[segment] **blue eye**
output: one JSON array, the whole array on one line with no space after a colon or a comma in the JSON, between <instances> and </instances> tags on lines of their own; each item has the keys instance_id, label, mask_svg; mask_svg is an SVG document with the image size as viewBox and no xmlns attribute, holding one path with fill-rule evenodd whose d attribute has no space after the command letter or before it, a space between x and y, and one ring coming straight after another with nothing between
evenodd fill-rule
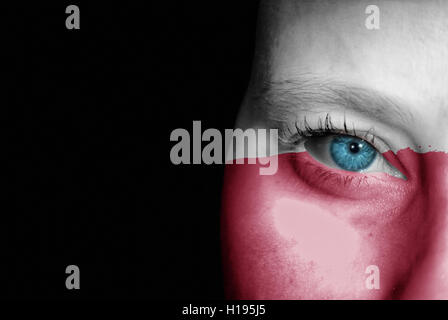
<instances>
[{"instance_id":1,"label":"blue eye","mask_svg":"<svg viewBox=\"0 0 448 320\"><path fill-rule=\"evenodd\" d=\"M374 160L377 154L377 152L370 144L363 140L358 138L347 136L334 136L330 144L330 154L334 162L342 169L350 171L360 171L368 168Z\"/></svg>"},{"instance_id":2,"label":"blue eye","mask_svg":"<svg viewBox=\"0 0 448 320\"><path fill-rule=\"evenodd\" d=\"M315 160L328 167L336 169L340 169L345 171L358 172L365 174L375 172L383 172L396 177L406 180L406 176L388 162L376 148L363 139L348 135L336 134L330 134L332 135L309 137L305 140L304 146L306 150ZM381 150L386 150L386 148L381 146L382 140L377 140Z\"/></svg>"}]
</instances>

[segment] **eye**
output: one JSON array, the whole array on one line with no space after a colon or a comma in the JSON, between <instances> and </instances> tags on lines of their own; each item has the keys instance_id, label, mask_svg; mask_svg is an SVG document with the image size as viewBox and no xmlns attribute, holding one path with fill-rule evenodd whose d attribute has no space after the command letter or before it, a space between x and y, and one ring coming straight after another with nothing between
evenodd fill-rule
<instances>
[{"instance_id":1,"label":"eye","mask_svg":"<svg viewBox=\"0 0 448 320\"><path fill-rule=\"evenodd\" d=\"M384 172L396 177L406 179L403 174L394 167L368 142L359 138L347 135L331 135L322 137L309 137L305 143L305 147L309 154L318 161L327 166L332 168L341 169L347 171L367 173L368 172Z\"/></svg>"},{"instance_id":2,"label":"eye","mask_svg":"<svg viewBox=\"0 0 448 320\"><path fill-rule=\"evenodd\" d=\"M350 171L359 171L367 169L373 162L377 155L377 151L372 146L362 139L346 136L335 136L330 143L330 154L333 161L342 169Z\"/></svg>"}]
</instances>

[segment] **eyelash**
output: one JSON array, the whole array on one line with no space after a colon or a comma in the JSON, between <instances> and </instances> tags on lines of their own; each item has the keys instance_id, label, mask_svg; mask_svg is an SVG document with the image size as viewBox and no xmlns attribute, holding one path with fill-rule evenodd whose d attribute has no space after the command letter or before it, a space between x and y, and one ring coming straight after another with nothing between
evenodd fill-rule
<instances>
[{"instance_id":1,"label":"eyelash","mask_svg":"<svg viewBox=\"0 0 448 320\"><path fill-rule=\"evenodd\" d=\"M345 117L342 128L335 126L331 119L331 116L328 112L324 118L318 118L316 127L313 128L308 122L305 115L302 121L295 121L293 130L288 129L289 133L284 135L285 137L281 138L285 143L295 145L299 144L304 138L321 137L331 135L336 135L336 134L352 136L366 141L375 147L375 136L372 132L372 129L363 134L357 132L353 123L352 129L348 129Z\"/></svg>"}]
</instances>

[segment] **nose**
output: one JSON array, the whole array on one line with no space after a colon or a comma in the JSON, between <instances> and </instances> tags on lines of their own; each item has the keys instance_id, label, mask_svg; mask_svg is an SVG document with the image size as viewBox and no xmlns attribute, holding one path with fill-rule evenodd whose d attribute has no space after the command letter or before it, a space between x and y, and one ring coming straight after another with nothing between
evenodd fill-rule
<instances>
[{"instance_id":1,"label":"nose","mask_svg":"<svg viewBox=\"0 0 448 320\"><path fill-rule=\"evenodd\" d=\"M423 213L424 219L422 224L418 229L421 235L415 239L419 239L415 246L415 258L407 275L408 279L404 279L404 283L400 299L448 299L448 184L448 154L443 152L429 152L421 155L420 184L419 188L421 189L418 196L422 198L425 212Z\"/></svg>"}]
</instances>

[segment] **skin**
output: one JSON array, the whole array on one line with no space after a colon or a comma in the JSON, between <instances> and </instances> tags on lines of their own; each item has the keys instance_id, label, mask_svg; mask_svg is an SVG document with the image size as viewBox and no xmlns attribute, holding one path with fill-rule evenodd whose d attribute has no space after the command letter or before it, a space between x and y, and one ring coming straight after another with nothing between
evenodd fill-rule
<instances>
[{"instance_id":1,"label":"skin","mask_svg":"<svg viewBox=\"0 0 448 320\"><path fill-rule=\"evenodd\" d=\"M401 109L411 116L405 122L393 113L387 121L380 121L342 108L331 111L335 117L347 114L350 122L368 130L373 127L376 136L386 142L389 152L381 150L384 158L407 176L407 181L383 173L365 174L367 183L363 186L329 185L328 181L316 180L314 170L334 170L316 162L303 148L280 148L279 172L272 176L259 176L256 166L227 166L223 192L222 237L226 290L228 298L247 299L448 299L448 158L448 23L448 3L441 1L376 1L381 17L379 30L368 30L365 25L367 1L318 1L310 2L283 0L261 2L257 44L252 79L235 127L244 128L272 128L266 112L258 112L256 96L266 82L277 82L312 75L316 82L331 80L376 91L398 101ZM380 269L381 287L377 290L366 289L366 267L375 264ZM284 156L289 153L295 154L294 164ZM325 112L325 106L319 106L316 112ZM273 103L270 112L274 114L278 111Z\"/></svg>"}]
</instances>

